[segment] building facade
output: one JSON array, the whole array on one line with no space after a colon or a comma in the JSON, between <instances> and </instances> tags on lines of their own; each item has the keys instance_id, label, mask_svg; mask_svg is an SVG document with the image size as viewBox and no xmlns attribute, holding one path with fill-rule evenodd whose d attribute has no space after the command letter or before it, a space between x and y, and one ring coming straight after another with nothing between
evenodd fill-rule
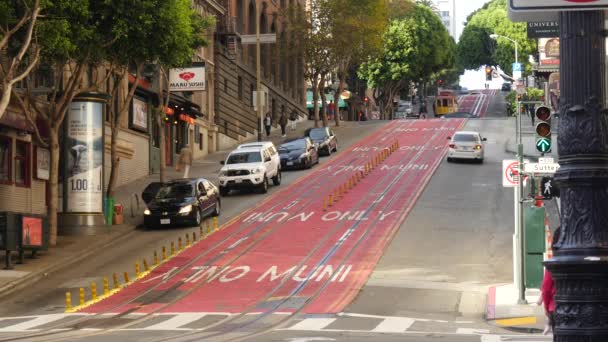
<instances>
[{"instance_id":1,"label":"building facade","mask_svg":"<svg viewBox=\"0 0 608 342\"><path fill-rule=\"evenodd\" d=\"M243 44L242 37L246 35L256 35L256 20L259 21L261 34L276 34L276 43L265 44L261 46L261 76L262 89L267 91L268 96L263 106L263 112L272 116L275 126L282 111L289 113L294 110L304 118L306 114L305 103L304 61L302 57L285 57L280 50L285 47L287 39L298 39L294 37L287 37L280 15L281 11L291 6L297 6L303 10L305 5L303 0L264 1L260 0L225 0L223 3L227 10L218 22L215 44L215 114L214 121L220 131L218 148L226 148L257 133L259 119L254 108L253 93L256 89L256 44ZM256 4L260 6L256 15Z\"/></svg>"},{"instance_id":2,"label":"building facade","mask_svg":"<svg viewBox=\"0 0 608 342\"><path fill-rule=\"evenodd\" d=\"M439 16L451 36L455 39L457 38L456 25L456 0L433 0L435 7L435 11Z\"/></svg>"}]
</instances>

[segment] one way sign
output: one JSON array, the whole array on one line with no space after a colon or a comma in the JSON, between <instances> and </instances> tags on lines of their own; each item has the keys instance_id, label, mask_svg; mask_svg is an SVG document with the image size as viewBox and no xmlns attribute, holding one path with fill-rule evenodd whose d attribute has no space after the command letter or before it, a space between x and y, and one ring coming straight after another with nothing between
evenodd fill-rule
<instances>
[{"instance_id":1,"label":"one way sign","mask_svg":"<svg viewBox=\"0 0 608 342\"><path fill-rule=\"evenodd\" d=\"M555 183L552 177L542 177L540 186L541 186L540 190L544 199L550 199L553 197L558 197L560 196L559 189Z\"/></svg>"}]
</instances>

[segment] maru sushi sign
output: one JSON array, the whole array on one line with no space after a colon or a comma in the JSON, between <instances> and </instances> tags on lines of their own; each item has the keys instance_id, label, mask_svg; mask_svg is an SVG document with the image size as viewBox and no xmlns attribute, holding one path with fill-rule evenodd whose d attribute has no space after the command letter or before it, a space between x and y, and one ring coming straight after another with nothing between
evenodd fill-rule
<instances>
[{"instance_id":1,"label":"maru sushi sign","mask_svg":"<svg viewBox=\"0 0 608 342\"><path fill-rule=\"evenodd\" d=\"M189 68L170 69L169 81L170 83L170 91L205 91L205 67L193 67Z\"/></svg>"},{"instance_id":2,"label":"maru sushi sign","mask_svg":"<svg viewBox=\"0 0 608 342\"><path fill-rule=\"evenodd\" d=\"M509 0L510 9L514 11L556 11L579 10L602 9L608 9L608 0Z\"/></svg>"}]
</instances>

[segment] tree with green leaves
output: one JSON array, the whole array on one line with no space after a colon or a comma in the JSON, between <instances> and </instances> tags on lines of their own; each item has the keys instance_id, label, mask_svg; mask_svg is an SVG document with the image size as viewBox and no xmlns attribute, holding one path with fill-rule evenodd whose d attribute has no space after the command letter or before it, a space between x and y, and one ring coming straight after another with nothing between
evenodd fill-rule
<instances>
[{"instance_id":1,"label":"tree with green leaves","mask_svg":"<svg viewBox=\"0 0 608 342\"><path fill-rule=\"evenodd\" d=\"M35 31L41 8L41 4L40 0L22 0L18 1L10 0L0 0L0 54L5 55L0 60L0 118L3 116L9 104L14 85L27 77L32 70L37 66L40 55L40 49L33 39L35 36Z\"/></svg>"},{"instance_id":2,"label":"tree with green leaves","mask_svg":"<svg viewBox=\"0 0 608 342\"><path fill-rule=\"evenodd\" d=\"M493 66L498 66L507 73L511 75L515 47L513 43L503 38L499 38L495 41L490 38L491 34L502 35L518 42L519 56L527 56L537 51L537 44L535 40L527 38L527 29L525 23L514 23L507 17L506 0L493 0L469 16L458 45L458 63L468 69L476 69L484 65ZM519 62L523 64L526 60L520 58ZM527 65L528 71L531 66Z\"/></svg>"},{"instance_id":3,"label":"tree with green leaves","mask_svg":"<svg viewBox=\"0 0 608 342\"><path fill-rule=\"evenodd\" d=\"M360 78L367 80L369 87L374 88L374 94L377 103L381 103L382 116L386 118L392 111L392 99L403 90L408 88L411 82L416 82L428 78L444 69L449 69L453 67L453 54L451 40L440 18L426 6L416 5L402 18L392 20L383 36L384 46L381 56L371 59L360 66L358 73Z\"/></svg>"},{"instance_id":4,"label":"tree with green leaves","mask_svg":"<svg viewBox=\"0 0 608 342\"><path fill-rule=\"evenodd\" d=\"M339 127L340 120L338 104L341 94L345 89L348 72L355 66L378 54L382 51L382 33L386 30L387 18L387 10L386 1L382 0L333 0L328 2L330 14L331 32L331 38L329 45L331 52L332 64L338 79L338 85L334 95L334 103L336 107L335 124Z\"/></svg>"}]
</instances>

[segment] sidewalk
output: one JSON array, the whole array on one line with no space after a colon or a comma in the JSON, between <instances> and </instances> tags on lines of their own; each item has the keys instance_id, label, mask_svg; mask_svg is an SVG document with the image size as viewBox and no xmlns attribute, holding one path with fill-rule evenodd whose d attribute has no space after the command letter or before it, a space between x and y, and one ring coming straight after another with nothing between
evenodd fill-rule
<instances>
[{"instance_id":1,"label":"sidewalk","mask_svg":"<svg viewBox=\"0 0 608 342\"><path fill-rule=\"evenodd\" d=\"M52 273L59 272L79 263L112 245L120 244L136 236L138 227L143 223L143 213L145 206L140 197L143 189L151 182L159 180L159 174L153 174L116 188L115 197L117 203L123 204L124 210L124 225L108 226L106 231L96 235L82 236L60 236L57 245L47 251L39 253L37 258L31 259L27 252L24 264L15 264L13 270L5 270L0 267L0 298L4 297L15 291L42 280ZM217 174L221 166L219 162L224 159L231 150L223 150L206 156L205 158L194 161L190 173L192 177L205 177L217 184ZM303 120L299 122L295 131L287 131L287 137L281 137L280 127L273 127L270 137L264 135L263 139L272 141L277 145L288 139L302 136L306 129L314 126L314 121ZM338 133L343 130L360 124L358 122L341 122L341 127L335 127L335 123L331 122L328 125ZM176 172L174 167L166 167L166 179L181 178L182 172ZM4 267L4 254L2 253L0 261ZM13 264L18 260L13 256ZM256 141L255 137L247 141Z\"/></svg>"},{"instance_id":2,"label":"sidewalk","mask_svg":"<svg viewBox=\"0 0 608 342\"><path fill-rule=\"evenodd\" d=\"M514 284L506 284L492 287L489 288L486 310L486 320L491 324L501 328L518 332L533 333L540 333L544 328L546 318L545 318L543 306L536 305L536 303L540 295L540 289L527 289L525 296L528 304L518 304L518 290Z\"/></svg>"}]
</instances>

